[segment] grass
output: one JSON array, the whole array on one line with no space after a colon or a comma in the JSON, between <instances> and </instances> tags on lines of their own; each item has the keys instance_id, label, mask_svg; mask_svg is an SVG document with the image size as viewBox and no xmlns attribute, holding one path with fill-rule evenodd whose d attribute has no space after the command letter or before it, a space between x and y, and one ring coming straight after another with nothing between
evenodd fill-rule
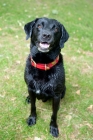
<instances>
[{"instance_id":1,"label":"grass","mask_svg":"<svg viewBox=\"0 0 93 140\"><path fill-rule=\"evenodd\" d=\"M70 39L65 45L64 49L61 50L64 56L64 61L66 73L66 85L67 89L65 98L61 101L61 105L58 114L58 121L60 134L57 140L93 140L93 15L92 17L93 9L93 4L92 0L84 0L80 1L76 0L64 0L66 1L56 0L52 1L48 0L47 1L43 0L26 0L15 1L9 0L0 0L0 140L35 140L40 138L40 140L51 140L55 139L49 133L49 127L51 112L51 102L43 103L41 101L37 101L37 112L38 116L36 125L32 127L28 127L26 123L26 119L29 114L29 110L30 106L25 103L25 99L27 95L27 89L23 79L25 62L27 56L29 52L29 41L25 41L25 34L23 28L26 23L38 17L46 16L47 17L56 19L63 23L70 35Z\"/></svg>"}]
</instances>

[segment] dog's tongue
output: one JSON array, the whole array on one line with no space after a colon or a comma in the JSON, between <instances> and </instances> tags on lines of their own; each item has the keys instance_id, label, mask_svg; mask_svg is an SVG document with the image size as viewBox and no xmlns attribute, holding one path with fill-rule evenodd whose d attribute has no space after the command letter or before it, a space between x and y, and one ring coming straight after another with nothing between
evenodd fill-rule
<instances>
[{"instance_id":1,"label":"dog's tongue","mask_svg":"<svg viewBox=\"0 0 93 140\"><path fill-rule=\"evenodd\" d=\"M45 49L49 48L50 45L47 43L40 43L40 47L43 49Z\"/></svg>"}]
</instances>

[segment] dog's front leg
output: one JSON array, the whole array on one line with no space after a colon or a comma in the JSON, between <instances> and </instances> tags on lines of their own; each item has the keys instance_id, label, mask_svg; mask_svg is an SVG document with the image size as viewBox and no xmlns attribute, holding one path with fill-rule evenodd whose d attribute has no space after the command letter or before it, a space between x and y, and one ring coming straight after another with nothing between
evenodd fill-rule
<instances>
[{"instance_id":1,"label":"dog's front leg","mask_svg":"<svg viewBox=\"0 0 93 140\"><path fill-rule=\"evenodd\" d=\"M35 93L31 92L33 91L28 90L30 99L31 101L31 111L30 115L27 120L27 124L30 126L34 125L35 123L36 125L36 116L37 118L36 111L36 104L35 106L36 98Z\"/></svg>"},{"instance_id":2,"label":"dog's front leg","mask_svg":"<svg viewBox=\"0 0 93 140\"><path fill-rule=\"evenodd\" d=\"M59 108L60 102L60 97L54 97L53 100L52 105L53 113L51 118L50 127L50 132L54 137L58 137L59 133L58 127L57 124L57 113Z\"/></svg>"}]
</instances>

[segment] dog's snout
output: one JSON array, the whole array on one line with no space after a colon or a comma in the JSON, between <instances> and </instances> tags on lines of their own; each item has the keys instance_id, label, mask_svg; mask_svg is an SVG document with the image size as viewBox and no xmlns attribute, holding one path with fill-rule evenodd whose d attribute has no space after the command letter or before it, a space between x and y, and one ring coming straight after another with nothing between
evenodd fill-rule
<instances>
[{"instance_id":1,"label":"dog's snout","mask_svg":"<svg viewBox=\"0 0 93 140\"><path fill-rule=\"evenodd\" d=\"M44 39L49 39L47 40L51 39L51 33L47 32L43 32L42 37Z\"/></svg>"},{"instance_id":2,"label":"dog's snout","mask_svg":"<svg viewBox=\"0 0 93 140\"><path fill-rule=\"evenodd\" d=\"M43 38L50 38L52 36L49 34L43 34Z\"/></svg>"}]
</instances>

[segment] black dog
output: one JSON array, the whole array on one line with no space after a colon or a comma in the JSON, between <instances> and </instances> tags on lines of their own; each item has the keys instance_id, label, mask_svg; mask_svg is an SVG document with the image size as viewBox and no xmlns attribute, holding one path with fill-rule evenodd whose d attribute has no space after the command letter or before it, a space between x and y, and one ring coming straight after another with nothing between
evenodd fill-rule
<instances>
[{"instance_id":1,"label":"black dog","mask_svg":"<svg viewBox=\"0 0 93 140\"><path fill-rule=\"evenodd\" d=\"M52 107L53 112L51 117L50 126L50 132L54 137L58 137L59 131L58 132L57 119L57 113L59 108L60 100L60 99L64 97L66 88L65 85L65 73L63 63L63 58L60 52L61 52L61 48L65 47L64 46L64 43L68 40L69 36L66 30L63 25L58 22L58 21L54 19L42 18L38 18L33 21L26 24L24 28L26 35L27 35L26 38L27 39L31 38L30 51L30 53L27 59L24 77L25 79L26 84L27 84L29 96L27 98L28 102L31 101L31 112L29 117L27 121L28 125L31 126L35 124L36 124L36 120L37 116L36 111L36 104L35 106L36 99L42 99L43 103L44 102L51 98L53 100Z\"/></svg>"}]
</instances>

